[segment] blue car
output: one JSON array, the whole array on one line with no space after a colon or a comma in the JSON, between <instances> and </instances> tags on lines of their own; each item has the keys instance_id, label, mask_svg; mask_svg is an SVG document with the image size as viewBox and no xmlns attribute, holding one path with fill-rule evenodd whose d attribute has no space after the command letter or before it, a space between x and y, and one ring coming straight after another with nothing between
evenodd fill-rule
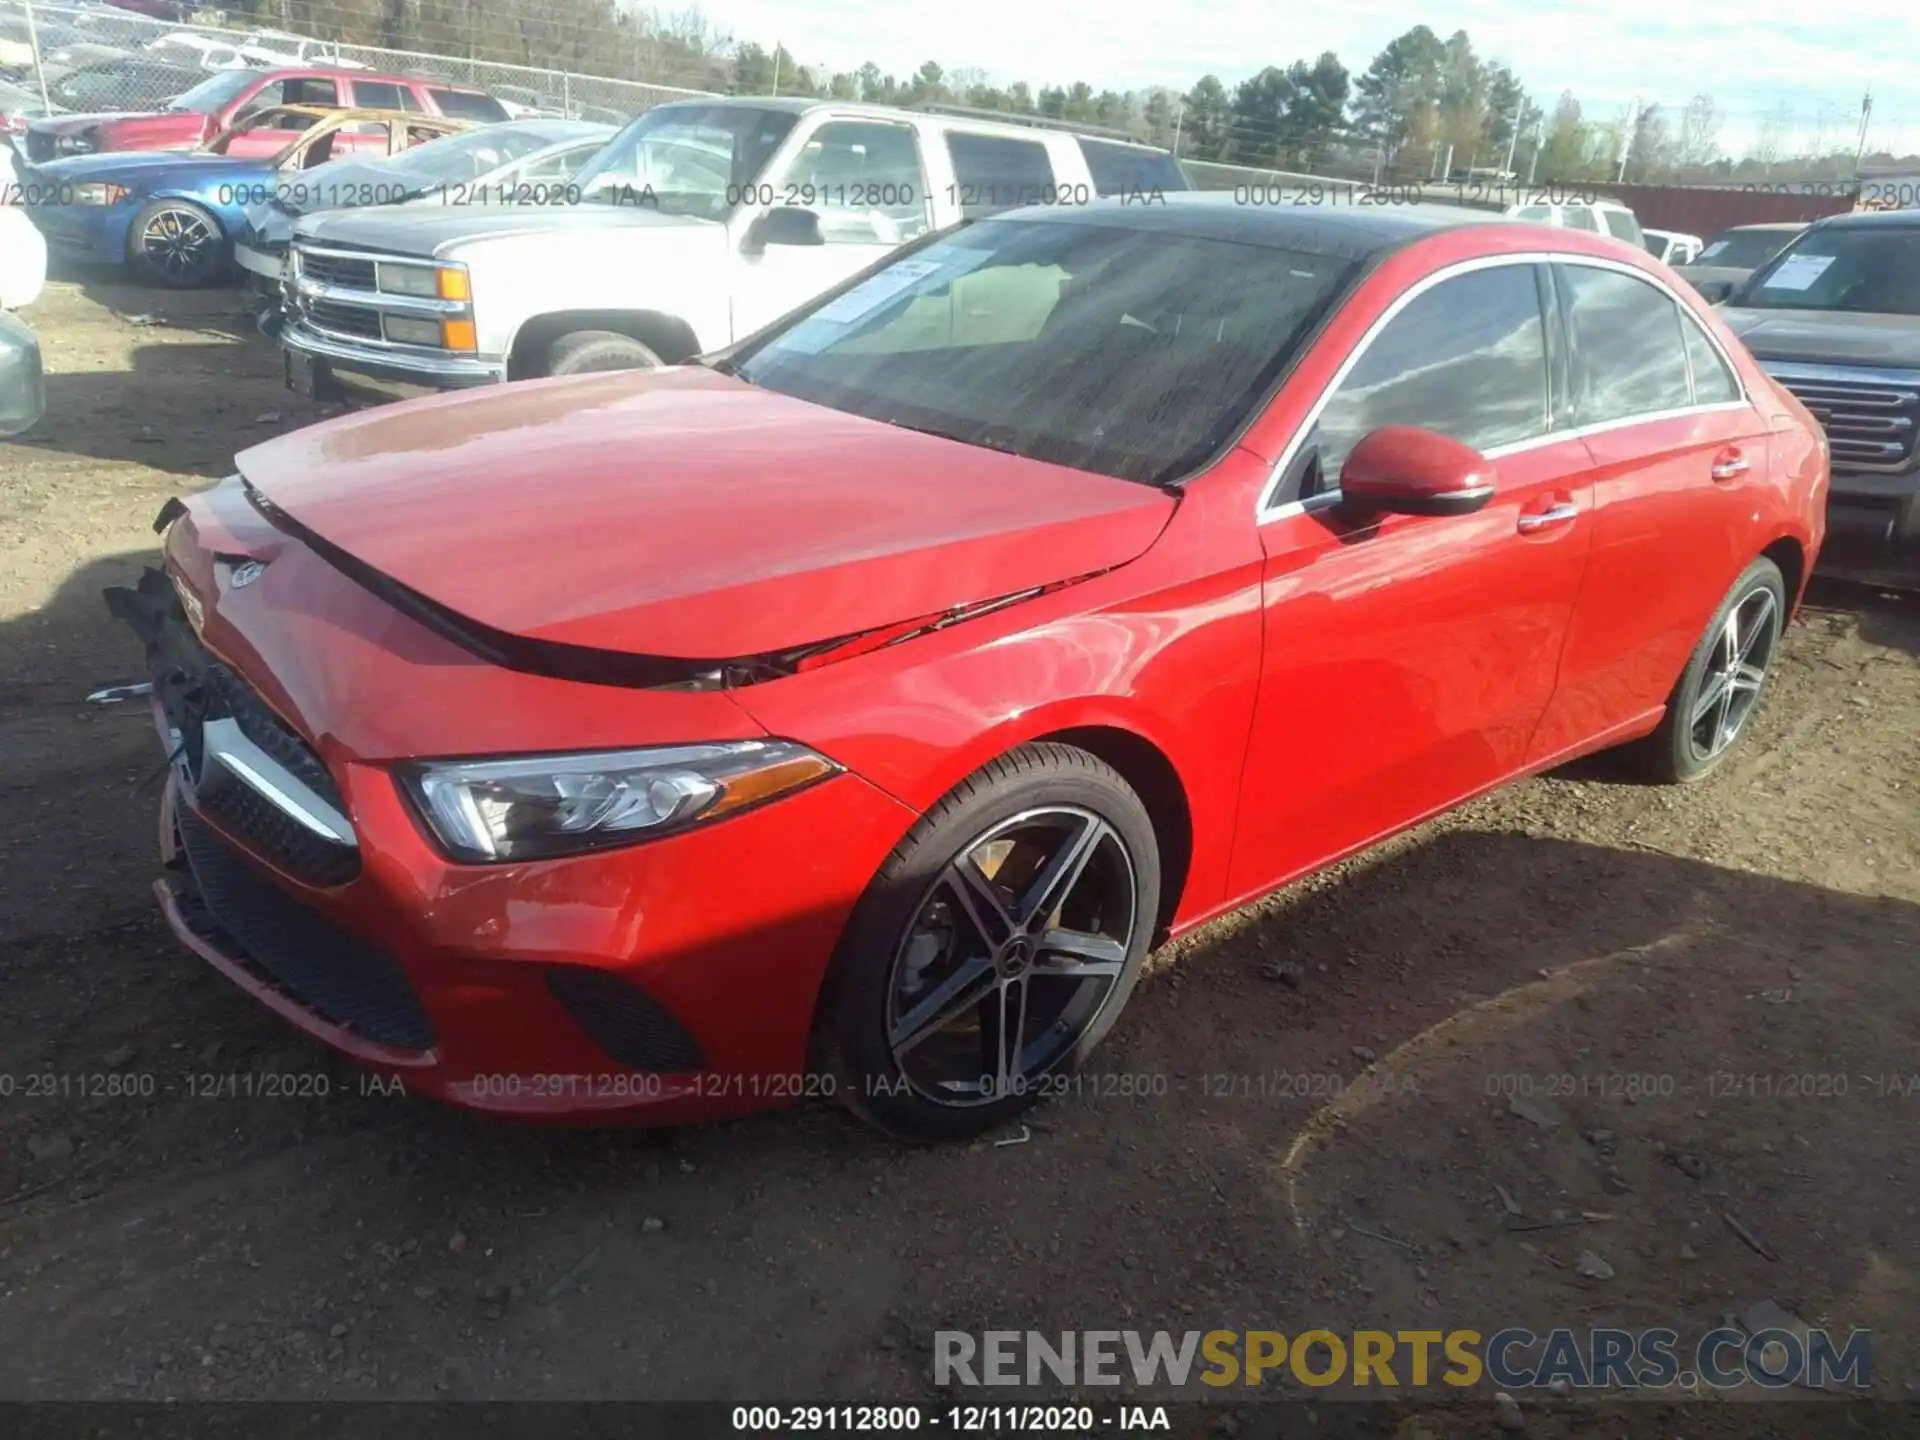
<instances>
[{"instance_id":1,"label":"blue car","mask_svg":"<svg viewBox=\"0 0 1920 1440\"><path fill-rule=\"evenodd\" d=\"M53 161L26 170L18 183L29 214L55 252L81 261L128 266L146 279L179 289L206 285L225 274L232 259L232 238L241 229L248 209L271 199L298 180L296 172L348 154L371 159L396 153L419 141L468 127L462 122L409 113L286 106L261 109L193 152L110 152Z\"/></svg>"}]
</instances>

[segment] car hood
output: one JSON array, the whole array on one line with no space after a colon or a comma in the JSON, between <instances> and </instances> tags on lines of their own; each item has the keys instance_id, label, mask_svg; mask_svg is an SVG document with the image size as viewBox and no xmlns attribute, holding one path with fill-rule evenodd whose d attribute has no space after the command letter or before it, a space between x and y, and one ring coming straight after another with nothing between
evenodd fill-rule
<instances>
[{"instance_id":1,"label":"car hood","mask_svg":"<svg viewBox=\"0 0 1920 1440\"><path fill-rule=\"evenodd\" d=\"M1722 317L1760 361L1880 366L1920 370L1920 316L1828 311L1792 311L1724 306L1719 310Z\"/></svg>"},{"instance_id":2,"label":"car hood","mask_svg":"<svg viewBox=\"0 0 1920 1440\"><path fill-rule=\"evenodd\" d=\"M296 236L324 243L343 243L409 254L437 254L454 245L475 241L525 236L537 237L578 229L719 228L715 222L695 217L669 215L638 206L573 205L548 208L516 206L454 206L433 204L418 206L378 206L355 210L328 210L301 218Z\"/></svg>"},{"instance_id":3,"label":"car hood","mask_svg":"<svg viewBox=\"0 0 1920 1440\"><path fill-rule=\"evenodd\" d=\"M30 129L49 134L69 134L87 130L103 123L118 121L145 115L152 112L71 112L62 115L38 117L31 121Z\"/></svg>"},{"instance_id":4,"label":"car hood","mask_svg":"<svg viewBox=\"0 0 1920 1440\"><path fill-rule=\"evenodd\" d=\"M1129 562L1152 544L1178 503L1166 491L979 448L822 408L696 366L516 383L365 412L308 428L239 454L240 474L299 533L360 579L396 582L416 601L520 640L637 656L722 660L769 656L1081 578Z\"/></svg>"},{"instance_id":5,"label":"car hood","mask_svg":"<svg viewBox=\"0 0 1920 1440\"><path fill-rule=\"evenodd\" d=\"M270 173L273 167L268 159L211 155L186 157L171 153L136 151L112 151L45 162L36 171L44 179L73 183L89 180L135 183L152 188L216 178L231 183L239 172Z\"/></svg>"}]
</instances>

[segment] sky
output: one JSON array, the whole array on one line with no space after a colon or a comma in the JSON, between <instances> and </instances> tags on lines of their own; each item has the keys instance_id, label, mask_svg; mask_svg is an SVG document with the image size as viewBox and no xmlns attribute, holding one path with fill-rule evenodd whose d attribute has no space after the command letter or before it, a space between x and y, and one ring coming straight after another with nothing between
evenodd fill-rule
<instances>
[{"instance_id":1,"label":"sky","mask_svg":"<svg viewBox=\"0 0 1920 1440\"><path fill-rule=\"evenodd\" d=\"M1184 91L1203 74L1214 73L1230 85L1268 64L1282 65L1332 49L1357 74L1394 35L1423 22L1442 35L1465 28L1482 57L1506 61L1547 109L1565 88L1578 94L1588 119L1613 120L1635 100L1679 108L1701 88L1712 94L1722 115L1721 143L1736 153L1753 142L1770 112L1790 112L1797 137L1816 131L1849 149L1857 132L1863 93L1875 96L1868 148L1920 152L1920 0L1844 0L1825 6L1802 0L1743 0L1737 5L1678 0L1487 0L1442 6L1406 0L1344 0L1310 9L1257 0L944 0L700 0L699 9L735 39L782 44L803 64L850 70L868 59L902 77L932 58L948 69L979 68L995 83L1087 83L1116 91L1161 85Z\"/></svg>"}]
</instances>

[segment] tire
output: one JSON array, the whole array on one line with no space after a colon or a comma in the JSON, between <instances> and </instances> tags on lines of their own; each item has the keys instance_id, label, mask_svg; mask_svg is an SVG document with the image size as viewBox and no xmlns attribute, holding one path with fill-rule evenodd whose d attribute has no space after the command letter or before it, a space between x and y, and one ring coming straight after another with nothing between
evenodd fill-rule
<instances>
[{"instance_id":1,"label":"tire","mask_svg":"<svg viewBox=\"0 0 1920 1440\"><path fill-rule=\"evenodd\" d=\"M127 243L129 263L138 274L151 281L172 288L188 289L206 286L225 275L231 256L231 242L212 213L185 200L159 199L145 205L131 221Z\"/></svg>"},{"instance_id":2,"label":"tire","mask_svg":"<svg viewBox=\"0 0 1920 1440\"><path fill-rule=\"evenodd\" d=\"M1152 823L1138 796L1113 769L1086 751L1042 742L1018 748L966 778L933 807L891 853L851 914L829 974L815 1031L820 1056L840 1098L860 1117L894 1137L922 1142L962 1138L993 1128L1022 1112L1081 1065L1108 1032L1137 981L1159 915L1160 861ZM1014 1045L1000 1045L1003 1012L1020 1015ZM1066 885L1035 904L1049 874ZM979 884L961 895L961 863ZM951 1016L939 1026L923 1023L940 1012ZM988 945L988 929L1001 929L998 946ZM942 993L960 998L958 1006L938 1003Z\"/></svg>"},{"instance_id":3,"label":"tire","mask_svg":"<svg viewBox=\"0 0 1920 1440\"><path fill-rule=\"evenodd\" d=\"M1772 560L1760 556L1747 567L1718 608L1673 691L1660 727L1641 744L1641 758L1652 777L1670 783L1690 783L1703 778L1726 760L1756 709L1774 665L1788 602L1783 576ZM1728 672L1729 656L1743 669L1742 680L1730 688L1716 685L1718 678Z\"/></svg>"},{"instance_id":4,"label":"tire","mask_svg":"<svg viewBox=\"0 0 1920 1440\"><path fill-rule=\"evenodd\" d=\"M553 342L547 349L543 373L549 376L563 376L595 372L659 368L663 363L657 354L641 342L626 335L609 331L589 330L570 333Z\"/></svg>"}]
</instances>

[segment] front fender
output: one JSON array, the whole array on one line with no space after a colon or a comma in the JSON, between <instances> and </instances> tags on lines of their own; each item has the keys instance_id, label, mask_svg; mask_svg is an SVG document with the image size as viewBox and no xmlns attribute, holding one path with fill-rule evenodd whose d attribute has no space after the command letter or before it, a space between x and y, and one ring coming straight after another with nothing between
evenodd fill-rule
<instances>
[{"instance_id":1,"label":"front fender","mask_svg":"<svg viewBox=\"0 0 1920 1440\"><path fill-rule=\"evenodd\" d=\"M811 744L920 814L989 760L1033 739L1090 727L1121 731L1157 749L1181 783L1191 827L1191 858L1174 925L1212 909L1224 898L1243 760L1259 684L1261 655L1260 550L1243 504L1245 486L1191 487L1160 537L1144 555L1116 569L950 628L781 679L737 689L734 697L771 733Z\"/></svg>"}]
</instances>

